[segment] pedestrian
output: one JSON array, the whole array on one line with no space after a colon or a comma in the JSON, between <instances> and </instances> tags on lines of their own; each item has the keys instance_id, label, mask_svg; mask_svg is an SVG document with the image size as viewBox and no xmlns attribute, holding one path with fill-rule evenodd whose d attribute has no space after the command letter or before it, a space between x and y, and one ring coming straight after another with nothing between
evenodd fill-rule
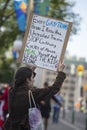
<instances>
[{"instance_id":1,"label":"pedestrian","mask_svg":"<svg viewBox=\"0 0 87 130\"><path fill-rule=\"evenodd\" d=\"M58 92L61 88L63 82L66 76L64 72L62 72L64 68L65 67L63 63L60 63L58 69L59 67L58 72L58 74L54 83L51 87L45 88L34 88L33 86L35 74L35 72L31 69L27 67L20 67L17 71L15 75L14 82L14 87L11 88L9 92L9 116L4 125L4 129L7 130L30 130L30 126L28 120L28 108L30 107L29 104L29 100L28 91L31 90L35 100L36 104L45 98L51 97L52 96Z\"/></svg>"},{"instance_id":2,"label":"pedestrian","mask_svg":"<svg viewBox=\"0 0 87 130\"><path fill-rule=\"evenodd\" d=\"M58 123L59 121L59 119L61 107L63 107L63 105L64 101L62 96L58 93L55 95L55 98L59 101L59 105L58 103L54 103L53 108L53 116L52 117L53 123Z\"/></svg>"},{"instance_id":3,"label":"pedestrian","mask_svg":"<svg viewBox=\"0 0 87 130\"><path fill-rule=\"evenodd\" d=\"M44 123L44 130L47 130L48 126L49 121L48 123L49 119L51 110L51 98L55 103L59 104L60 102L56 99L54 95L52 97L44 98L44 100L43 100L38 103L39 105L39 106L41 113ZM44 82L43 87L44 88L48 88L49 86L48 82Z\"/></svg>"},{"instance_id":4,"label":"pedestrian","mask_svg":"<svg viewBox=\"0 0 87 130\"><path fill-rule=\"evenodd\" d=\"M51 107L50 98L47 98L41 101L40 102L39 104L38 102L40 109L41 113L44 123L44 130L47 130L48 124L48 120L50 115ZM47 82L45 82L43 86L45 87L43 88L48 88L48 86L49 86Z\"/></svg>"},{"instance_id":5,"label":"pedestrian","mask_svg":"<svg viewBox=\"0 0 87 130\"><path fill-rule=\"evenodd\" d=\"M8 113L8 94L10 87L8 84L4 84L3 88L4 86L4 91L0 97L0 101L4 101L4 104L2 109L3 109L4 122L6 120L6 116Z\"/></svg>"},{"instance_id":6,"label":"pedestrian","mask_svg":"<svg viewBox=\"0 0 87 130\"><path fill-rule=\"evenodd\" d=\"M0 130L3 130L4 119L3 114L3 109L4 101L0 101Z\"/></svg>"}]
</instances>

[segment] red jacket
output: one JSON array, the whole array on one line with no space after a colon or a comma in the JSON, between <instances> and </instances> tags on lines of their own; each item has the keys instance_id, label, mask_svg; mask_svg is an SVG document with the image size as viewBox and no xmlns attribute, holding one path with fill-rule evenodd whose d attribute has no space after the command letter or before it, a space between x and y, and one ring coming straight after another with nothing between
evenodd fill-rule
<instances>
[{"instance_id":1,"label":"red jacket","mask_svg":"<svg viewBox=\"0 0 87 130\"><path fill-rule=\"evenodd\" d=\"M3 110L8 110L8 88L5 88L5 89L4 93L0 96L0 100L3 100L4 101Z\"/></svg>"}]
</instances>

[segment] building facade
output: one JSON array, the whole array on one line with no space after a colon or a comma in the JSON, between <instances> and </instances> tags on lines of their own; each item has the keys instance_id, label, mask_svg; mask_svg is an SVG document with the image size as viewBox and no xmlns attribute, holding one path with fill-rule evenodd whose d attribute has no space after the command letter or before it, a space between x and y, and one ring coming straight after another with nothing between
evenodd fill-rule
<instances>
[{"instance_id":1,"label":"building facade","mask_svg":"<svg viewBox=\"0 0 87 130\"><path fill-rule=\"evenodd\" d=\"M66 55L65 59L64 64L65 62L66 67L65 65L65 69L64 71L66 72L67 76L62 86L61 93L63 96L65 100L65 107L66 109L70 109L74 106L76 102L78 102L81 96L82 97L84 98L85 97L83 87L86 83L87 85L87 63L85 59L84 58L80 58L78 59L75 57L69 57L69 56L67 57ZM43 69L37 69L36 72L37 70L37 74L38 74L36 79L37 83L35 81L35 85L39 87L43 87L43 84L45 81L49 83L49 85L53 85L52 84L55 80L57 73L58 72L55 72ZM77 66L80 65L80 64L84 66L85 70L84 68L84 73L82 77L81 76L81 81L79 81L79 79L77 71ZM39 73L40 70L40 75ZM80 94L80 97L79 96Z\"/></svg>"}]
</instances>

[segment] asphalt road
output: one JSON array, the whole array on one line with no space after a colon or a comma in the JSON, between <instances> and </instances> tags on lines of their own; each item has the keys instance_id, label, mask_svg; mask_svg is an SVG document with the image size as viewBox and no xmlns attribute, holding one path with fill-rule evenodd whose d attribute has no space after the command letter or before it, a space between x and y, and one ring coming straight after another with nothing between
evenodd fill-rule
<instances>
[{"instance_id":1,"label":"asphalt road","mask_svg":"<svg viewBox=\"0 0 87 130\"><path fill-rule=\"evenodd\" d=\"M83 130L81 129L80 129L77 127L73 125L68 122L61 119L60 119L58 124L53 124L51 120L49 120L48 130Z\"/></svg>"},{"instance_id":2,"label":"asphalt road","mask_svg":"<svg viewBox=\"0 0 87 130\"><path fill-rule=\"evenodd\" d=\"M72 113L71 112L67 112L65 118L62 118L62 114L60 114L60 116L59 123L57 124L53 124L52 122L52 118L50 117L49 121L48 130L85 130L85 114L78 112L79 113L75 113L75 121L73 125L72 122Z\"/></svg>"},{"instance_id":3,"label":"asphalt road","mask_svg":"<svg viewBox=\"0 0 87 130\"><path fill-rule=\"evenodd\" d=\"M82 130L85 130L85 126L86 118L85 114L80 112L75 112L74 119L74 125ZM65 118L66 121L72 124L72 112L70 111L71 112L67 112Z\"/></svg>"}]
</instances>

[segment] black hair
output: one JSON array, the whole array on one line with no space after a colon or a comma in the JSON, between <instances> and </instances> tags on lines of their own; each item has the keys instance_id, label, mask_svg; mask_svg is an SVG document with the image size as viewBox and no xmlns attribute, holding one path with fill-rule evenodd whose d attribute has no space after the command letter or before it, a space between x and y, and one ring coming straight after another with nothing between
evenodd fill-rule
<instances>
[{"instance_id":1,"label":"black hair","mask_svg":"<svg viewBox=\"0 0 87 130\"><path fill-rule=\"evenodd\" d=\"M49 82L44 82L44 86L49 86L48 83Z\"/></svg>"},{"instance_id":2,"label":"black hair","mask_svg":"<svg viewBox=\"0 0 87 130\"><path fill-rule=\"evenodd\" d=\"M36 75L34 73L36 72L31 71L33 70L27 67L22 67L18 69L15 75L15 79L14 86L17 87L25 83L27 78L29 78L30 79L33 73L34 77Z\"/></svg>"},{"instance_id":3,"label":"black hair","mask_svg":"<svg viewBox=\"0 0 87 130\"><path fill-rule=\"evenodd\" d=\"M33 71L33 77L37 76L36 75L35 71L34 73Z\"/></svg>"},{"instance_id":4,"label":"black hair","mask_svg":"<svg viewBox=\"0 0 87 130\"><path fill-rule=\"evenodd\" d=\"M20 67L16 72L14 78L14 84L12 88L12 93L13 91L12 96L12 107L14 105L14 101L16 94L16 93L18 90L23 84L26 84L26 80L27 78L31 79L32 73L34 78L36 74L37 73L33 72L33 70L27 67ZM27 88L26 85L24 85L25 87L26 88Z\"/></svg>"}]
</instances>

